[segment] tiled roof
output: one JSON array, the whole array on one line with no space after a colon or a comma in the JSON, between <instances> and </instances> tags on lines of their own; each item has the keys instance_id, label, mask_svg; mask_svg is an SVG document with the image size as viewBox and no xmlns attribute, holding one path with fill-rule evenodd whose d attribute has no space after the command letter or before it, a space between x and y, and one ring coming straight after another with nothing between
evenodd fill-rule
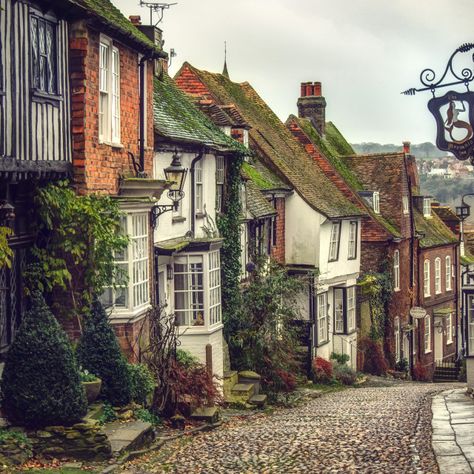
<instances>
[{"instance_id":1,"label":"tiled roof","mask_svg":"<svg viewBox=\"0 0 474 474\"><path fill-rule=\"evenodd\" d=\"M131 23L113 3L109 0L68 0L72 4L77 5L85 9L91 14L97 17L100 21L137 44L144 48L158 52L158 48L150 39ZM166 56L163 52L162 56Z\"/></svg>"},{"instance_id":2,"label":"tiled roof","mask_svg":"<svg viewBox=\"0 0 474 474\"><path fill-rule=\"evenodd\" d=\"M460 222L460 221L459 217L457 217L454 211L448 206L434 206L433 204L432 209L444 222Z\"/></svg>"},{"instance_id":3,"label":"tiled roof","mask_svg":"<svg viewBox=\"0 0 474 474\"><path fill-rule=\"evenodd\" d=\"M420 248L427 248L450 244L458 242L458 239L434 212L430 218L425 218L414 206L413 211L416 232L420 235Z\"/></svg>"},{"instance_id":4,"label":"tiled roof","mask_svg":"<svg viewBox=\"0 0 474 474\"><path fill-rule=\"evenodd\" d=\"M218 150L246 151L244 147L236 141L224 134L205 114L201 112L185 94L177 88L170 76L164 75L162 80L155 78L154 83L154 125L156 133L171 140L188 142L200 144Z\"/></svg>"},{"instance_id":5,"label":"tiled roof","mask_svg":"<svg viewBox=\"0 0 474 474\"><path fill-rule=\"evenodd\" d=\"M260 218L269 217L277 214L273 207L251 179L246 182L246 197L247 211L251 214L253 218L259 219Z\"/></svg>"},{"instance_id":6,"label":"tiled roof","mask_svg":"<svg viewBox=\"0 0 474 474\"><path fill-rule=\"evenodd\" d=\"M310 159L302 147L291 134L280 120L248 83L234 83L221 74L217 74L199 70L185 63L200 79L209 89L218 102L222 104L234 104L243 118L251 127L249 133L252 147L258 150L260 155L265 158L265 164L273 169L314 209L330 218L335 218L364 215L364 213L351 203Z\"/></svg>"},{"instance_id":7,"label":"tiled roof","mask_svg":"<svg viewBox=\"0 0 474 474\"><path fill-rule=\"evenodd\" d=\"M260 190L265 191L278 190L291 191L290 187L277 177L274 173L264 166L257 160L256 160L251 163L245 162L242 167L242 174L249 179L251 179Z\"/></svg>"}]
</instances>

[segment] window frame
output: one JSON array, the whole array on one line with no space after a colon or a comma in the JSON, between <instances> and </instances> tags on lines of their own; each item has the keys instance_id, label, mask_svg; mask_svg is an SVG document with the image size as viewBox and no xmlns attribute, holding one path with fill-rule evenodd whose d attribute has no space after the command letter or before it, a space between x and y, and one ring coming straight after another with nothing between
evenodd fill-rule
<instances>
[{"instance_id":1,"label":"window frame","mask_svg":"<svg viewBox=\"0 0 474 474\"><path fill-rule=\"evenodd\" d=\"M431 333L431 315L427 314L424 319L424 352L425 354L430 353L432 352Z\"/></svg>"},{"instance_id":2,"label":"window frame","mask_svg":"<svg viewBox=\"0 0 474 474\"><path fill-rule=\"evenodd\" d=\"M393 290L397 292L400 291L400 252L398 249L394 251L393 260L393 270L394 286Z\"/></svg>"},{"instance_id":3,"label":"window frame","mask_svg":"<svg viewBox=\"0 0 474 474\"><path fill-rule=\"evenodd\" d=\"M431 198L423 197L423 216L426 218L431 218L432 216L431 202Z\"/></svg>"},{"instance_id":4,"label":"window frame","mask_svg":"<svg viewBox=\"0 0 474 474\"><path fill-rule=\"evenodd\" d=\"M348 335L357 331L357 323L356 319L357 303L356 285L352 286L346 287L333 287L334 327L334 334L341 334ZM342 325L343 327L342 332L338 327L337 309L336 302L338 292L342 295ZM352 294L353 307L349 307L349 292L353 293ZM352 313L351 321L349 321L349 312Z\"/></svg>"},{"instance_id":5,"label":"window frame","mask_svg":"<svg viewBox=\"0 0 474 474\"><path fill-rule=\"evenodd\" d=\"M448 345L453 343L453 332L454 334L453 327L453 313L450 313L446 319L446 344Z\"/></svg>"},{"instance_id":6,"label":"window frame","mask_svg":"<svg viewBox=\"0 0 474 474\"><path fill-rule=\"evenodd\" d=\"M348 250L348 260L353 260L357 259L358 253L358 222L356 221L350 221L349 223L349 227ZM352 236L353 229L355 229L354 231L354 235ZM353 236L353 241L352 239Z\"/></svg>"},{"instance_id":7,"label":"window frame","mask_svg":"<svg viewBox=\"0 0 474 474\"><path fill-rule=\"evenodd\" d=\"M449 255L445 257L445 279L446 277L445 287L446 291L452 291L452 269L451 256Z\"/></svg>"},{"instance_id":8,"label":"window frame","mask_svg":"<svg viewBox=\"0 0 474 474\"><path fill-rule=\"evenodd\" d=\"M435 294L437 295L442 293L441 269L441 258L436 256L435 261L435 276L434 280L435 286Z\"/></svg>"},{"instance_id":9,"label":"window frame","mask_svg":"<svg viewBox=\"0 0 474 474\"><path fill-rule=\"evenodd\" d=\"M221 155L216 155L215 159L216 173L215 172L216 180L216 213L223 213L224 194L225 176L225 168L226 170L225 161L225 157Z\"/></svg>"},{"instance_id":10,"label":"window frame","mask_svg":"<svg viewBox=\"0 0 474 474\"><path fill-rule=\"evenodd\" d=\"M400 319L401 318L397 317L394 320L394 327L395 355L395 359L398 363L401 359L401 354L400 327Z\"/></svg>"},{"instance_id":11,"label":"window frame","mask_svg":"<svg viewBox=\"0 0 474 474\"><path fill-rule=\"evenodd\" d=\"M430 260L425 258L424 263L423 269L424 281L423 279L424 287L424 297L430 297L431 295L431 289Z\"/></svg>"},{"instance_id":12,"label":"window frame","mask_svg":"<svg viewBox=\"0 0 474 474\"><path fill-rule=\"evenodd\" d=\"M116 260L116 264L126 266L127 270L127 283L111 286L104 288L104 294L107 289L112 293L112 303L107 305L108 308L112 308L112 313L114 317L120 317L121 315L138 314L149 308L151 304L150 283L150 252L149 248L150 240L150 230L149 211L142 211L128 212L123 216L125 224L125 230L129 238L128 246L124 249L125 257L120 260ZM115 303L116 297L115 293L117 288L126 288L127 304L122 306ZM136 234L134 230L139 230L139 225L146 233ZM140 276L141 280L135 280L135 276ZM141 223L133 221L142 219Z\"/></svg>"},{"instance_id":13,"label":"window frame","mask_svg":"<svg viewBox=\"0 0 474 474\"><path fill-rule=\"evenodd\" d=\"M408 215L409 213L409 200L408 196L404 195L402 197L402 210L404 215Z\"/></svg>"},{"instance_id":14,"label":"window frame","mask_svg":"<svg viewBox=\"0 0 474 474\"><path fill-rule=\"evenodd\" d=\"M187 331L193 330L200 331L207 331L213 329L222 324L222 292L221 271L220 250L212 250L208 252L197 252L181 253L175 256L172 262L173 268L173 309L176 316L176 323L180 329ZM177 293L187 293L191 295L194 293L202 293L202 308L196 308L191 307L196 303L190 303L188 308L181 308L177 309L177 302L176 297ZM187 318L191 312L202 310L203 324L180 324L178 317L178 313L182 313ZM202 264L202 271L195 273L189 271L189 263L191 259L199 259ZM187 288L176 290L176 275L188 275L187 280ZM193 288L193 274L202 274L202 289L197 289ZM176 270L175 266L180 260L188 262L187 264L188 268L186 272L180 272ZM187 298L189 302L194 301L194 297L192 296ZM184 319L184 323L191 323L191 319Z\"/></svg>"},{"instance_id":15,"label":"window frame","mask_svg":"<svg viewBox=\"0 0 474 474\"><path fill-rule=\"evenodd\" d=\"M31 90L33 98L41 100L41 98L52 100L51 105L57 105L57 101L61 99L60 81L58 77L59 69L58 40L58 32L59 22L57 18L48 14L44 14L38 9L32 8L29 14L28 21L31 59L30 66L30 72ZM35 71L39 70L40 66L39 39L39 26L40 22L52 26L53 36L51 44L54 49L50 55L49 58L54 60L53 68L54 70L54 85L53 90L40 87L40 84L36 85L36 80ZM34 43L38 41L38 61L36 66L34 60ZM33 37L33 22L35 19L37 23L36 38ZM38 82L41 80L39 73L38 75ZM46 35L44 39L46 46ZM44 31L46 32L46 27Z\"/></svg>"},{"instance_id":16,"label":"window frame","mask_svg":"<svg viewBox=\"0 0 474 474\"><path fill-rule=\"evenodd\" d=\"M374 213L379 214L380 214L380 194L378 191L374 191L373 193L372 200L372 205Z\"/></svg>"},{"instance_id":17,"label":"window frame","mask_svg":"<svg viewBox=\"0 0 474 474\"><path fill-rule=\"evenodd\" d=\"M198 217L202 217L203 213L204 206L203 185L203 172L202 159L197 161L196 162L194 168L194 185L195 215Z\"/></svg>"},{"instance_id":18,"label":"window frame","mask_svg":"<svg viewBox=\"0 0 474 474\"><path fill-rule=\"evenodd\" d=\"M328 343L329 341L329 325L328 302L328 292L321 293L317 294L316 301L317 316L316 320L317 328L316 334L317 334L317 345L318 347ZM322 336L321 331L324 328L325 338L320 337ZM324 308L323 312L320 308ZM322 326L322 322L324 322L324 326Z\"/></svg>"},{"instance_id":19,"label":"window frame","mask_svg":"<svg viewBox=\"0 0 474 474\"><path fill-rule=\"evenodd\" d=\"M341 233L341 227L342 221L333 221L331 223L330 238L329 243L328 262L334 262L339 260L340 241ZM337 239L333 241L333 231L337 228ZM334 250L333 248L334 245Z\"/></svg>"},{"instance_id":20,"label":"window frame","mask_svg":"<svg viewBox=\"0 0 474 474\"><path fill-rule=\"evenodd\" d=\"M114 44L111 38L101 34L99 44L99 92L98 115L98 135L100 144L105 144L121 146L121 81L120 58L120 51ZM107 98L105 108L102 98ZM104 56L102 53L103 47L106 51ZM107 61L104 67L104 57ZM114 69L117 65L117 70Z\"/></svg>"}]
</instances>

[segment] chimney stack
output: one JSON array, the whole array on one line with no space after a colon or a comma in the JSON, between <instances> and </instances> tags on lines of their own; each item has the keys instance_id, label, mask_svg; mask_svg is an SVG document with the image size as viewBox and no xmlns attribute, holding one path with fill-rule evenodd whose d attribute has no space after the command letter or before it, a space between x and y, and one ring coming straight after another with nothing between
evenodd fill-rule
<instances>
[{"instance_id":1,"label":"chimney stack","mask_svg":"<svg viewBox=\"0 0 474 474\"><path fill-rule=\"evenodd\" d=\"M138 26L142 24L141 20L141 16L139 15L130 15L129 18L130 22L135 26Z\"/></svg>"},{"instance_id":2,"label":"chimney stack","mask_svg":"<svg viewBox=\"0 0 474 474\"><path fill-rule=\"evenodd\" d=\"M316 129L322 137L325 133L325 113L326 103L325 99L322 95L322 89L321 82L305 82L301 84L301 95L297 102L298 112L299 117L310 119Z\"/></svg>"},{"instance_id":3,"label":"chimney stack","mask_svg":"<svg viewBox=\"0 0 474 474\"><path fill-rule=\"evenodd\" d=\"M411 145L410 141L404 141L403 144L403 152L406 154L410 154L410 145Z\"/></svg>"}]
</instances>

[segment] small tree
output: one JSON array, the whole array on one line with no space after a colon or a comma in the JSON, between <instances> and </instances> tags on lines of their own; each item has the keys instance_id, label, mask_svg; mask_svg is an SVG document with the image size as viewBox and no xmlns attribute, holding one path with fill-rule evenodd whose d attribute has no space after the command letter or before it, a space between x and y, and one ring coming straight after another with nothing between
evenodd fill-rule
<instances>
[{"instance_id":1,"label":"small tree","mask_svg":"<svg viewBox=\"0 0 474 474\"><path fill-rule=\"evenodd\" d=\"M77 354L79 362L83 368L98 376L102 381L101 395L113 405L120 406L128 404L131 400L131 392L130 379L126 360L121 351L113 330L109 323L107 315L101 303L95 298L92 304L91 313L85 319L83 331L77 350Z\"/></svg>"},{"instance_id":2,"label":"small tree","mask_svg":"<svg viewBox=\"0 0 474 474\"><path fill-rule=\"evenodd\" d=\"M27 426L44 426L54 424L71 424L78 421L86 414L87 406L84 390L81 385L78 367L70 344L65 334L47 306L41 293L37 289L32 293L31 309L23 314L23 320L13 343L8 353L2 378L3 408L7 416L11 421Z\"/></svg>"},{"instance_id":3,"label":"small tree","mask_svg":"<svg viewBox=\"0 0 474 474\"><path fill-rule=\"evenodd\" d=\"M262 380L269 390L273 387L280 386L282 381L279 375L284 372L291 372L296 369L295 356L295 349L297 345L297 334L292 323L299 318L298 297L303 287L303 280L295 277L290 277L283 267L274 262L259 262L249 285L243 292L241 309L238 315L236 332L230 339L231 356L233 366L239 370L246 369L254 370L262 376Z\"/></svg>"}]
</instances>

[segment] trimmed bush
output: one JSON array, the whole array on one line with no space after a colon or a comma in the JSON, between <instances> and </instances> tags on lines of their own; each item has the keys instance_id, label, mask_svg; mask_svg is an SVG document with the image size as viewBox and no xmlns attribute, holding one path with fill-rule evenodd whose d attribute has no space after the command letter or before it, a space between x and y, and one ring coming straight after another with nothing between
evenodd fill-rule
<instances>
[{"instance_id":1,"label":"trimmed bush","mask_svg":"<svg viewBox=\"0 0 474 474\"><path fill-rule=\"evenodd\" d=\"M320 383L327 383L331 381L333 377L333 366L331 362L326 360L321 357L316 357L313 361L312 365L314 381Z\"/></svg>"},{"instance_id":2,"label":"trimmed bush","mask_svg":"<svg viewBox=\"0 0 474 474\"><path fill-rule=\"evenodd\" d=\"M31 297L31 309L24 314L22 323L7 356L1 385L3 396L3 409L7 417L15 423L31 427L51 425L66 425L76 423L87 413L87 403L84 390L80 382L79 370L70 344L66 335L46 304L41 293L37 289Z\"/></svg>"},{"instance_id":3,"label":"trimmed bush","mask_svg":"<svg viewBox=\"0 0 474 474\"><path fill-rule=\"evenodd\" d=\"M370 374L375 375L384 375L387 371L388 367L380 344L373 340L367 337L361 339L359 346L364 353L364 360L363 371Z\"/></svg>"},{"instance_id":4,"label":"trimmed bush","mask_svg":"<svg viewBox=\"0 0 474 474\"><path fill-rule=\"evenodd\" d=\"M295 375L287 371L281 370L276 370L276 376L274 382L278 391L286 392L287 393L292 392L296 389L297 385L297 381Z\"/></svg>"},{"instance_id":5,"label":"trimmed bush","mask_svg":"<svg viewBox=\"0 0 474 474\"><path fill-rule=\"evenodd\" d=\"M350 367L346 365L336 364L333 371L335 379L339 381L345 385L352 385L356 382L357 378L357 373Z\"/></svg>"},{"instance_id":6,"label":"trimmed bush","mask_svg":"<svg viewBox=\"0 0 474 474\"><path fill-rule=\"evenodd\" d=\"M108 400L112 405L117 406L127 405L131 400L130 375L125 358L121 351L117 340L104 309L96 298L92 304L91 313L85 319L83 333L77 348L77 356L82 368L96 375L102 380L101 398Z\"/></svg>"},{"instance_id":7,"label":"trimmed bush","mask_svg":"<svg viewBox=\"0 0 474 474\"><path fill-rule=\"evenodd\" d=\"M146 405L148 397L153 393L156 383L154 376L146 365L142 364L128 364L129 376L130 376L131 396L133 401L142 405Z\"/></svg>"}]
</instances>

